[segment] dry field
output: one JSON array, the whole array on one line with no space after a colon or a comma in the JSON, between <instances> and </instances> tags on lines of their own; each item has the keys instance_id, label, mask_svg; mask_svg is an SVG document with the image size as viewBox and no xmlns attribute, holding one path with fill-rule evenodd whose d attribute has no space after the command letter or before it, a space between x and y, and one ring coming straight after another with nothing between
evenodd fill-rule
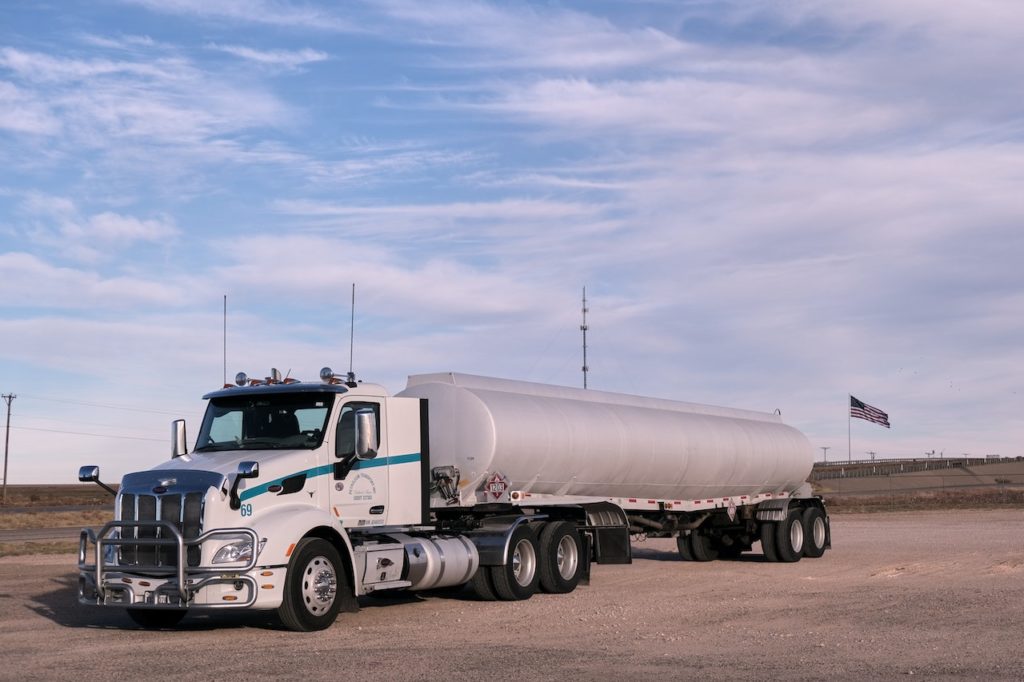
<instances>
[{"instance_id":1,"label":"dry field","mask_svg":"<svg viewBox=\"0 0 1024 682\"><path fill-rule=\"evenodd\" d=\"M922 676L929 679L1024 680L1024 508L993 510L844 514L833 516L834 549L822 559L770 565L753 553L736 562L686 563L677 560L672 541L653 540L635 545L635 561L629 566L594 566L592 585L563 596L538 595L522 603L480 603L465 595L431 595L387 602L366 600L360 614L343 614L335 626L321 633L298 634L279 630L271 619L257 615L189 616L175 632L137 631L120 611L77 606L72 555L0 557L0 650L3 654L2 680L191 678L229 680L276 679L436 680L541 679L626 679L658 677L672 679L886 679Z\"/></svg>"}]
</instances>

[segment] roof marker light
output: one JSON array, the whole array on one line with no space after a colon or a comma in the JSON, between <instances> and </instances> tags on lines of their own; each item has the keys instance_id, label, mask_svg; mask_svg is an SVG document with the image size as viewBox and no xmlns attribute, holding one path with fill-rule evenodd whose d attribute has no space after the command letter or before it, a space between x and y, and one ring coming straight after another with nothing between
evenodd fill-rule
<instances>
[{"instance_id":1,"label":"roof marker light","mask_svg":"<svg viewBox=\"0 0 1024 682\"><path fill-rule=\"evenodd\" d=\"M235 384L238 386L245 386L248 381L247 375L243 372L238 372L235 377Z\"/></svg>"}]
</instances>

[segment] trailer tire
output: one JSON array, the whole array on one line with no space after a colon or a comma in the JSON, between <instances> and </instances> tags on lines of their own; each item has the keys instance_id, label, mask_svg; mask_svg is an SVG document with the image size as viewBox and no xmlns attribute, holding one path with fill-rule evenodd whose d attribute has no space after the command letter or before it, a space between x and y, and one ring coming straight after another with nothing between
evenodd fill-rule
<instances>
[{"instance_id":1,"label":"trailer tire","mask_svg":"<svg viewBox=\"0 0 1024 682\"><path fill-rule=\"evenodd\" d=\"M705 562L717 559L719 552L712 539L709 535L695 531L690 534L690 543L694 560L700 562Z\"/></svg>"},{"instance_id":2,"label":"trailer tire","mask_svg":"<svg viewBox=\"0 0 1024 682\"><path fill-rule=\"evenodd\" d=\"M577 586L581 578L582 558L581 540L574 524L566 521L554 521L545 524L539 538L539 579L541 589L545 592L555 594L571 593Z\"/></svg>"},{"instance_id":3,"label":"trailer tire","mask_svg":"<svg viewBox=\"0 0 1024 682\"><path fill-rule=\"evenodd\" d=\"M282 604L277 613L285 627L291 630L307 632L326 629L334 622L342 606L345 591L349 589L347 578L337 549L329 542L321 538L307 537L298 542L288 567Z\"/></svg>"},{"instance_id":4,"label":"trailer tire","mask_svg":"<svg viewBox=\"0 0 1024 682\"><path fill-rule=\"evenodd\" d=\"M803 556L805 540L803 518L803 510L796 508L789 511L785 520L777 524L776 533L776 549L778 560L787 563L799 561Z\"/></svg>"},{"instance_id":5,"label":"trailer tire","mask_svg":"<svg viewBox=\"0 0 1024 682\"><path fill-rule=\"evenodd\" d=\"M694 561L691 540L692 534L686 534L684 530L677 537L677 546L681 559L685 561Z\"/></svg>"},{"instance_id":6,"label":"trailer tire","mask_svg":"<svg viewBox=\"0 0 1024 682\"><path fill-rule=\"evenodd\" d=\"M539 554L537 542L531 529L525 525L520 525L513 531L508 544L508 552L504 565L490 567L490 576L493 582L495 593L499 599L507 601L516 601L529 599L536 591L539 583L538 558Z\"/></svg>"},{"instance_id":7,"label":"trailer tire","mask_svg":"<svg viewBox=\"0 0 1024 682\"><path fill-rule=\"evenodd\" d=\"M804 540L804 556L811 558L820 558L826 550L827 528L824 513L818 507L809 507L803 512Z\"/></svg>"},{"instance_id":8,"label":"trailer tire","mask_svg":"<svg viewBox=\"0 0 1024 682\"><path fill-rule=\"evenodd\" d=\"M183 619L187 612L183 609L178 610L170 609L155 609L127 608L127 614L135 624L145 629L164 629L174 627Z\"/></svg>"},{"instance_id":9,"label":"trailer tire","mask_svg":"<svg viewBox=\"0 0 1024 682\"><path fill-rule=\"evenodd\" d=\"M767 562L775 562L779 561L778 554L776 548L776 537L778 524L775 522L762 522L760 530L760 538L763 554Z\"/></svg>"}]
</instances>

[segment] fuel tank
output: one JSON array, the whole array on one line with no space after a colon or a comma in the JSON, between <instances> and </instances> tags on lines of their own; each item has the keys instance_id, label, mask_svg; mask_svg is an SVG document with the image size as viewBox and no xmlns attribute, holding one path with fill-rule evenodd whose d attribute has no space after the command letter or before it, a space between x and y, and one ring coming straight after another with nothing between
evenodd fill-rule
<instances>
[{"instance_id":1,"label":"fuel tank","mask_svg":"<svg viewBox=\"0 0 1024 682\"><path fill-rule=\"evenodd\" d=\"M813 465L813 449L806 437L775 414L454 373L409 376L407 388L397 395L428 399L431 467L455 465L469 490L477 490L495 471L509 479L511 489L540 494L685 500L795 491L806 479Z\"/></svg>"}]
</instances>

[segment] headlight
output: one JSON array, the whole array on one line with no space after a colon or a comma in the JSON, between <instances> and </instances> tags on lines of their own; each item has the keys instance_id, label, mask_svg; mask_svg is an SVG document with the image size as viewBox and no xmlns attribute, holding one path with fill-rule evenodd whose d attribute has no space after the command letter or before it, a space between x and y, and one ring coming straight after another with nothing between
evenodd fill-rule
<instances>
[{"instance_id":1,"label":"headlight","mask_svg":"<svg viewBox=\"0 0 1024 682\"><path fill-rule=\"evenodd\" d=\"M252 556L253 548L251 539L243 539L226 544L217 551L212 561L212 564L248 562L252 560ZM261 552L266 541L265 539L260 541L259 550Z\"/></svg>"}]
</instances>

